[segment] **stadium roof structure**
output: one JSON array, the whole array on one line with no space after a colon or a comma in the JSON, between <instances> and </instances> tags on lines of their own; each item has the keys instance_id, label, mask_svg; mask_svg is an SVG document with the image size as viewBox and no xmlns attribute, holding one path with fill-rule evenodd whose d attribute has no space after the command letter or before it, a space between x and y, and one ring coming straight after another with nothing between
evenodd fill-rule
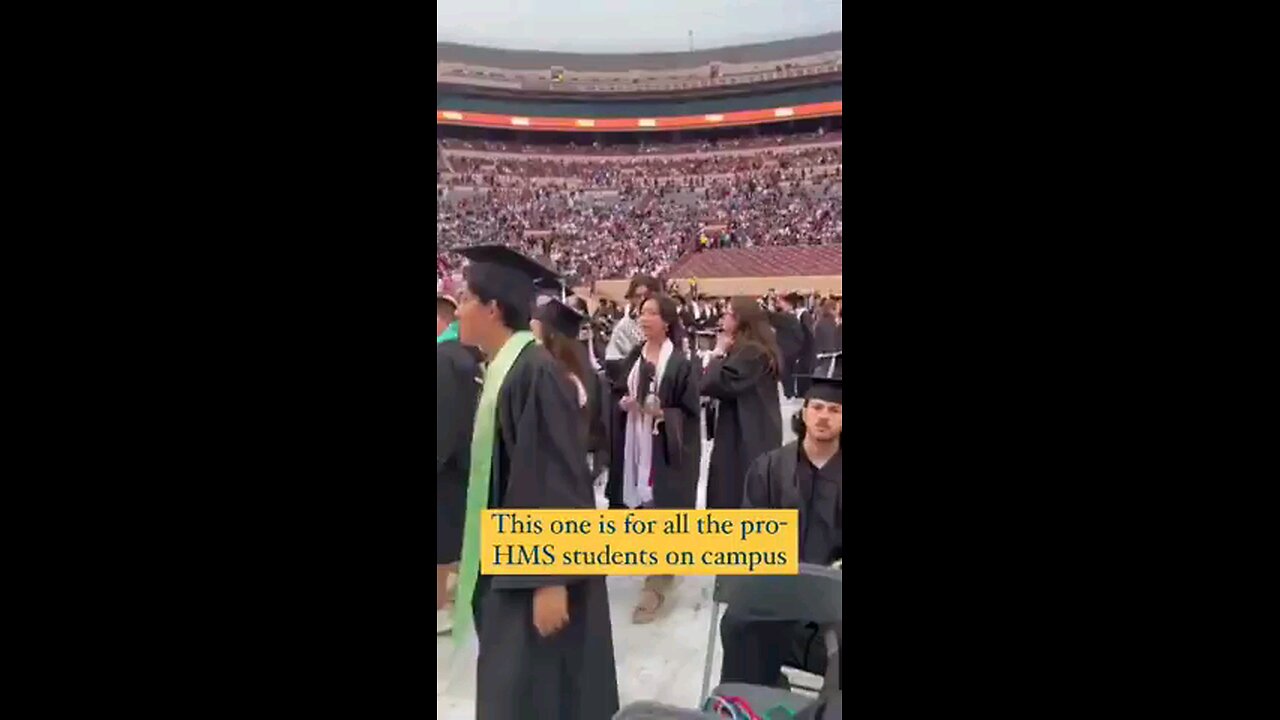
<instances>
[{"instance_id":1,"label":"stadium roof structure","mask_svg":"<svg viewBox=\"0 0 1280 720\"><path fill-rule=\"evenodd\" d=\"M555 66L578 71L625 72L632 70L672 70L701 67L713 62L730 63L754 63L780 61L842 50L842 31L773 42L733 46L688 52L613 54L566 53L529 50L511 50L445 42L437 42L437 61L514 70L539 70Z\"/></svg>"}]
</instances>

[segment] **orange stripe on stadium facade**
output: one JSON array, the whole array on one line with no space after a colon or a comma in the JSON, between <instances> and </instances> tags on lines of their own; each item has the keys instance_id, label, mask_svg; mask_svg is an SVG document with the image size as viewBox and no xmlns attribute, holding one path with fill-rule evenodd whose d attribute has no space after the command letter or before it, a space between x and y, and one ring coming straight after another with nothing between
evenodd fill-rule
<instances>
[{"instance_id":1,"label":"orange stripe on stadium facade","mask_svg":"<svg viewBox=\"0 0 1280 720\"><path fill-rule=\"evenodd\" d=\"M755 124L842 115L842 100L781 108L728 112L712 115L674 116L651 118L595 118L588 121L578 118L510 116L484 113L437 110L437 124L477 127L491 127L510 128L514 125L527 130L560 131L581 131L584 126L600 132L621 131L655 131Z\"/></svg>"}]
</instances>

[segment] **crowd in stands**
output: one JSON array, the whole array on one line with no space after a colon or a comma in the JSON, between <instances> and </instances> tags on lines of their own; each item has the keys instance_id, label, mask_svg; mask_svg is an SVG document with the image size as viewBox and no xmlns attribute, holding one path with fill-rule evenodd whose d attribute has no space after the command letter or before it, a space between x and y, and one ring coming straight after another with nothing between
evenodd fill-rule
<instances>
[{"instance_id":1,"label":"crowd in stands","mask_svg":"<svg viewBox=\"0 0 1280 720\"><path fill-rule=\"evenodd\" d=\"M450 169L449 163L445 159L443 153L443 149L440 143L436 142L436 168L437 172Z\"/></svg>"},{"instance_id":2,"label":"crowd in stands","mask_svg":"<svg viewBox=\"0 0 1280 720\"><path fill-rule=\"evenodd\" d=\"M692 249L706 206L668 202L651 193L636 194L602 206L558 191L542 188L525 188L513 190L500 190L451 202L440 202L437 207L437 251L451 251L466 245L498 243L510 245L527 254L550 260L553 266L584 281L641 274L658 275L667 270L686 251ZM451 267L456 267L455 258L449 257Z\"/></svg>"},{"instance_id":3,"label":"crowd in stands","mask_svg":"<svg viewBox=\"0 0 1280 720\"><path fill-rule=\"evenodd\" d=\"M499 242L551 261L556 267L584 281L631 276L636 274L663 275L686 252L695 251L706 227L723 227L730 238L715 247L741 247L840 243L842 239L842 197L827 186L784 186L750 182L707 191L703 196L682 196L650 191L631 192L605 204L587 201L580 194L535 187L496 190L437 204L437 249L446 253L461 246Z\"/></svg>"},{"instance_id":4,"label":"crowd in stands","mask_svg":"<svg viewBox=\"0 0 1280 720\"><path fill-rule=\"evenodd\" d=\"M650 155L709 152L836 142L842 142L841 131L819 131L780 135L764 135L681 143L609 144L605 143L552 145L548 144L523 144L486 140L468 140L452 138L445 138L440 141L446 150L467 150L517 154L614 155Z\"/></svg>"},{"instance_id":5,"label":"crowd in stands","mask_svg":"<svg viewBox=\"0 0 1280 720\"><path fill-rule=\"evenodd\" d=\"M544 260L581 283L639 275L663 276L687 253L721 248L842 243L842 145L812 145L814 140L840 140L839 131L785 136L748 137L689 145L663 145L653 156L689 151L691 147L723 151L777 145L811 145L739 154L677 157L622 157L596 160L509 156L460 156L449 149L468 148L509 152L523 147L488 141L439 140L437 147L437 280L443 282L458 275L462 263L455 250L469 245L502 243ZM633 155L649 155L644 146L633 146Z\"/></svg>"},{"instance_id":6,"label":"crowd in stands","mask_svg":"<svg viewBox=\"0 0 1280 720\"><path fill-rule=\"evenodd\" d=\"M821 146L781 151L770 151L741 155L716 155L661 159L653 158L607 161L559 160L540 158L450 156L450 162L457 175L440 178L444 184L500 184L499 179L515 182L530 178L574 179L581 185L592 187L613 187L639 179L671 179L676 184L689 184L692 179L715 175L769 174L777 182L783 180L802 180L814 174L808 171L815 168L838 168L842 163L842 146Z\"/></svg>"}]
</instances>

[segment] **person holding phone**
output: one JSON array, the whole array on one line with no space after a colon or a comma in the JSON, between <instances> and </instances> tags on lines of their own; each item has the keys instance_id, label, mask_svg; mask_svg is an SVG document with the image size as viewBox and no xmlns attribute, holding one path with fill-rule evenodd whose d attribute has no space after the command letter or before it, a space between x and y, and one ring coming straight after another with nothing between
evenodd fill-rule
<instances>
[{"instance_id":1,"label":"person holding phone","mask_svg":"<svg viewBox=\"0 0 1280 720\"><path fill-rule=\"evenodd\" d=\"M694 509L696 504L701 448L698 365L679 349L684 334L674 301L662 294L648 297L641 306L638 322L645 341L627 356L620 371L625 379L625 394L618 404L616 426L623 428L622 452L615 455L611 465L606 493L613 503L630 508ZM636 624L652 623L667 606L666 595L674 579L670 576L649 576L632 617Z\"/></svg>"},{"instance_id":2,"label":"person holding phone","mask_svg":"<svg viewBox=\"0 0 1280 720\"><path fill-rule=\"evenodd\" d=\"M709 467L706 508L741 508L746 470L757 457L782 445L782 425L778 382L782 361L766 311L750 298L739 297L731 300L721 320L722 329L701 380L701 393L715 400L714 442Z\"/></svg>"}]
</instances>

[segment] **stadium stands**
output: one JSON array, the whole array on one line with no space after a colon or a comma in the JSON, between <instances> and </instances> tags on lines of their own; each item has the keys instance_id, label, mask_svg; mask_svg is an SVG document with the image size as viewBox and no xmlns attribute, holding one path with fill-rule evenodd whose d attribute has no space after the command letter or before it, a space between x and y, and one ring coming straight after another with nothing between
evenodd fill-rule
<instances>
[{"instance_id":1,"label":"stadium stands","mask_svg":"<svg viewBox=\"0 0 1280 720\"><path fill-rule=\"evenodd\" d=\"M649 156L570 156L566 154L526 153L520 144L504 145L505 154L488 145L484 151L452 150L460 145L444 141L438 162L437 248L446 274L456 271L462 262L451 251L466 245L501 242L544 257L581 282L630 276L639 272L657 275L668 273L682 257L714 249L838 244L842 242L842 145L828 137L823 144L763 150L714 151L693 155L659 152ZM768 256L744 265L746 255L717 253L717 265L693 275L720 276L739 267L748 275L771 274L788 265ZM801 257L798 267L812 264Z\"/></svg>"},{"instance_id":2,"label":"stadium stands","mask_svg":"<svg viewBox=\"0 0 1280 720\"><path fill-rule=\"evenodd\" d=\"M817 36L691 52L624 54L585 54L498 49L452 43L437 43L436 84L517 92L592 93L690 92L767 83L783 83L835 76L842 71L842 33L836 32Z\"/></svg>"},{"instance_id":3,"label":"stadium stands","mask_svg":"<svg viewBox=\"0 0 1280 720\"><path fill-rule=\"evenodd\" d=\"M783 150L751 150L734 153L707 153L699 155L665 154L627 159L608 157L568 159L564 156L494 155L475 156L454 153L450 155L453 172L472 177L480 176L482 183L493 177L509 177L515 179L546 178L571 178L583 184L601 187L616 186L625 179L645 178L686 179L710 175L764 173L785 174L787 179L805 179L811 175L806 170L820 167L835 168L842 164L842 148L838 143L813 147L802 147Z\"/></svg>"},{"instance_id":4,"label":"stadium stands","mask_svg":"<svg viewBox=\"0 0 1280 720\"><path fill-rule=\"evenodd\" d=\"M757 148L771 148L828 143L838 144L842 142L841 130L772 135L735 137L684 143L652 141L633 144L587 144L581 145L521 144L490 140L472 140L457 138L442 138L439 142L445 150L454 154L481 153L516 154L610 156L681 154L739 150Z\"/></svg>"},{"instance_id":5,"label":"stadium stands","mask_svg":"<svg viewBox=\"0 0 1280 720\"><path fill-rule=\"evenodd\" d=\"M444 149L439 141L436 142L436 168L437 172L444 171L451 171L454 170L446 158L445 159Z\"/></svg>"},{"instance_id":6,"label":"stadium stands","mask_svg":"<svg viewBox=\"0 0 1280 720\"><path fill-rule=\"evenodd\" d=\"M829 275L833 261L838 275L842 225L843 150L840 114L779 120L801 94L830 92L839 100L840 32L825 36L700 52L639 55L583 55L502 50L437 44L437 276L447 281L458 276L462 262L455 250L473 244L504 243L543 258L581 284L645 274L665 276L678 267L686 276L755 278L783 274ZM711 124L738 106L749 109L771 108L768 119L747 118L749 124L665 130L591 130L593 120L578 120L567 129L518 128L537 118L669 117L654 110L671 106L681 113L705 111ZM730 96L673 94L614 98L549 98L543 86L629 85L634 90L684 90L687 80L712 84L760 82L759 90ZM785 86L780 75L836 72L822 84ZM470 113L496 112L514 127L497 127L471 118ZM638 119L630 122L653 129L659 121ZM451 105L466 96L468 105Z\"/></svg>"}]
</instances>

